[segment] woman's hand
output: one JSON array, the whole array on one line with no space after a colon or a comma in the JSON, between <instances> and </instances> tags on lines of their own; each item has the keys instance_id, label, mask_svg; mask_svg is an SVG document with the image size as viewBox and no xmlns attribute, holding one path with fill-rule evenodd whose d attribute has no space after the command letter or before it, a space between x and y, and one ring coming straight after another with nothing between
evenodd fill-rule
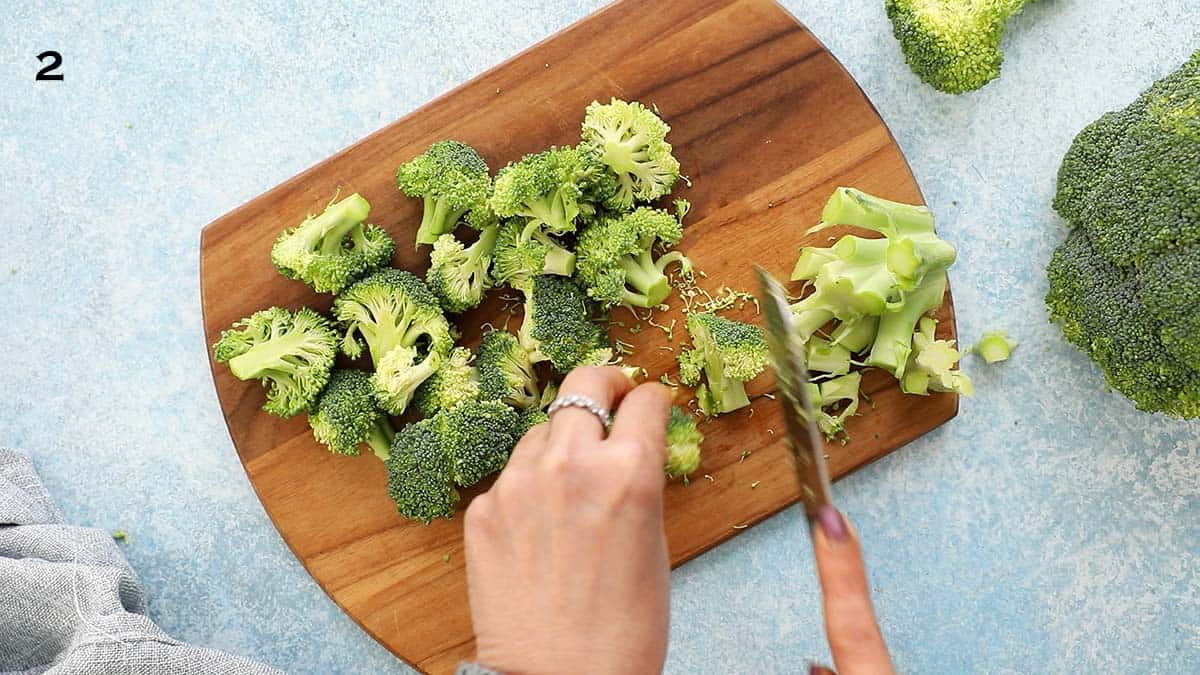
<instances>
[{"instance_id":1,"label":"woman's hand","mask_svg":"<svg viewBox=\"0 0 1200 675\"><path fill-rule=\"evenodd\" d=\"M664 664L668 631L669 563L663 524L665 425L670 402L665 388L655 384L634 385L617 368L579 368L567 376L558 395L580 394L617 413L609 433L593 413L579 408L560 408L550 422L533 428L515 448L507 466L490 491L474 499L465 516L465 546L472 620L477 640L477 661L482 665L508 674L535 675L546 673L658 673Z\"/></svg>"},{"instance_id":2,"label":"woman's hand","mask_svg":"<svg viewBox=\"0 0 1200 675\"><path fill-rule=\"evenodd\" d=\"M846 519L832 505L820 508L812 531L815 556L823 599L826 632L835 665L840 675L887 675L894 672L886 646L875 619L862 552L855 532ZM809 675L819 675L832 672L821 666L813 665Z\"/></svg>"}]
</instances>

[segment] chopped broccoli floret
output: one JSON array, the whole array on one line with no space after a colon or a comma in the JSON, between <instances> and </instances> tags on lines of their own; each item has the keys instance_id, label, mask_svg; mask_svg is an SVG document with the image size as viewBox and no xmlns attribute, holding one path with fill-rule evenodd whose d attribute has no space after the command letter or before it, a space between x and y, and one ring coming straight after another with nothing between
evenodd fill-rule
<instances>
[{"instance_id":1,"label":"chopped broccoli floret","mask_svg":"<svg viewBox=\"0 0 1200 675\"><path fill-rule=\"evenodd\" d=\"M436 297L420 279L405 271L389 269L374 274L355 283L335 300L333 308L334 316L347 327L341 348L350 357L357 358L363 350L359 337L365 340L376 370L372 378L380 405L388 413L398 415L403 413L417 387L436 371L453 346L448 323L439 306Z\"/></svg>"},{"instance_id":2,"label":"chopped broccoli floret","mask_svg":"<svg viewBox=\"0 0 1200 675\"><path fill-rule=\"evenodd\" d=\"M939 340L935 338L936 320L929 317L922 317L919 322L917 331L912 338L912 351L900 382L902 391L909 394L926 395L931 391L960 393L969 396L974 395L973 383L966 373L954 368L963 355L956 349L954 340Z\"/></svg>"},{"instance_id":3,"label":"chopped broccoli floret","mask_svg":"<svg viewBox=\"0 0 1200 675\"><path fill-rule=\"evenodd\" d=\"M527 242L539 231L545 234L561 235L575 232L580 211L579 202L582 195L580 180L585 168L578 153L572 148L552 147L542 152L526 156L518 162L506 166L497 175L489 204L496 214L503 218L521 216L526 219L519 241Z\"/></svg>"},{"instance_id":4,"label":"chopped broccoli floret","mask_svg":"<svg viewBox=\"0 0 1200 675\"><path fill-rule=\"evenodd\" d=\"M538 425L549 421L549 415L543 410L539 408L532 408L521 412L520 411L517 432L518 439L526 434L529 430Z\"/></svg>"},{"instance_id":5,"label":"chopped broccoli floret","mask_svg":"<svg viewBox=\"0 0 1200 675\"><path fill-rule=\"evenodd\" d=\"M992 364L1008 360L1013 350L1018 346L1018 342L1008 337L1004 331L987 331L982 335L971 351L980 355L988 364Z\"/></svg>"},{"instance_id":6,"label":"chopped broccoli floret","mask_svg":"<svg viewBox=\"0 0 1200 675\"><path fill-rule=\"evenodd\" d=\"M396 174L397 185L407 196L424 199L423 216L415 238L417 244L432 244L442 235L453 231L458 222L465 217L468 224L478 229L490 224L495 218L487 204L491 182L487 164L472 147L456 140L444 140L432 144L425 152L399 167Z\"/></svg>"},{"instance_id":7,"label":"chopped broccoli floret","mask_svg":"<svg viewBox=\"0 0 1200 675\"><path fill-rule=\"evenodd\" d=\"M503 468L513 447L522 433L518 412L498 401L466 401L436 415L435 420L439 427L442 440L451 461L452 478L459 486L468 487Z\"/></svg>"},{"instance_id":8,"label":"chopped broccoli floret","mask_svg":"<svg viewBox=\"0 0 1200 675\"><path fill-rule=\"evenodd\" d=\"M701 447L703 436L697 427L695 420L678 406L672 406L667 420L666 439L667 458L664 469L667 476L673 478L685 476L698 470L701 460Z\"/></svg>"},{"instance_id":9,"label":"chopped broccoli floret","mask_svg":"<svg viewBox=\"0 0 1200 675\"><path fill-rule=\"evenodd\" d=\"M287 277L302 281L318 292L338 293L356 279L387 264L394 254L394 243L385 231L378 227L363 223L369 214L370 204L360 195L356 193L338 202L329 204L320 215L310 216L298 226L282 232L271 249L271 260L280 273Z\"/></svg>"},{"instance_id":10,"label":"chopped broccoli floret","mask_svg":"<svg viewBox=\"0 0 1200 675\"><path fill-rule=\"evenodd\" d=\"M617 178L617 188L605 201L608 208L623 210L630 209L635 201L652 201L668 193L679 177L680 164L672 154L672 146L664 139L671 128L652 111L637 102L627 102L614 98L607 105L595 101L588 106L582 127L580 150L602 162Z\"/></svg>"},{"instance_id":11,"label":"chopped broccoli floret","mask_svg":"<svg viewBox=\"0 0 1200 675\"><path fill-rule=\"evenodd\" d=\"M674 245L683 236L680 221L664 210L641 207L623 216L603 219L587 227L580 235L576 249L578 257L578 277L591 297L607 307L618 305L646 308L657 307L667 298L671 289L670 282L664 270L672 263L679 262L685 273L691 270L691 262L678 251L665 254L654 260L653 249L656 244Z\"/></svg>"},{"instance_id":12,"label":"chopped broccoli floret","mask_svg":"<svg viewBox=\"0 0 1200 675\"><path fill-rule=\"evenodd\" d=\"M266 389L265 411L283 418L291 417L310 408L326 384L337 354L338 336L329 320L309 308L303 308L293 313L277 306L258 312L233 324L213 346L214 360L228 363L232 375L242 380L259 379Z\"/></svg>"},{"instance_id":13,"label":"chopped broccoli floret","mask_svg":"<svg viewBox=\"0 0 1200 675\"><path fill-rule=\"evenodd\" d=\"M681 350L678 357L682 382L689 386L698 386L696 394L702 412L709 416L730 412L749 405L744 383L760 374L768 362L768 349L763 331L756 326L723 318L711 313L706 312L689 314L687 326L694 348ZM700 383L701 372L706 382Z\"/></svg>"},{"instance_id":14,"label":"chopped broccoli floret","mask_svg":"<svg viewBox=\"0 0 1200 675\"><path fill-rule=\"evenodd\" d=\"M394 430L386 414L379 408L374 396L369 375L363 371L351 369L335 369L331 374L327 385L317 400L313 411L309 416L309 421L314 437L336 454L359 455L359 445L365 444L382 460L387 461L394 436Z\"/></svg>"},{"instance_id":15,"label":"chopped broccoli floret","mask_svg":"<svg viewBox=\"0 0 1200 675\"><path fill-rule=\"evenodd\" d=\"M497 284L505 284L518 289L526 289L534 277L543 274L571 276L575 271L576 255L539 229L532 231L529 238L523 241L524 221L514 218L505 221L500 229L494 253L493 276Z\"/></svg>"},{"instance_id":16,"label":"chopped broccoli floret","mask_svg":"<svg viewBox=\"0 0 1200 675\"><path fill-rule=\"evenodd\" d=\"M445 312L460 313L477 306L482 302L485 292L493 286L490 270L500 224L492 224L483 228L477 241L467 247L451 233L441 235L434 244L430 259L430 267L426 276L427 284L436 296Z\"/></svg>"},{"instance_id":17,"label":"chopped broccoli floret","mask_svg":"<svg viewBox=\"0 0 1200 675\"><path fill-rule=\"evenodd\" d=\"M479 398L481 390L479 373L471 363L472 357L470 350L464 347L455 347L433 375L427 379L417 388L413 400L414 407L424 416L431 416L442 410L449 409L462 402Z\"/></svg>"},{"instance_id":18,"label":"chopped broccoli floret","mask_svg":"<svg viewBox=\"0 0 1200 675\"><path fill-rule=\"evenodd\" d=\"M1200 160L1200 54L1198 50L1181 68L1154 84L1125 110L1105 114L1076 137L1060 168L1054 206L1072 228L1047 267L1050 285L1047 302L1052 319L1060 324L1066 338L1100 366L1111 386L1134 401L1139 409L1188 418L1200 416L1200 173L1196 169Z\"/></svg>"},{"instance_id":19,"label":"chopped broccoli floret","mask_svg":"<svg viewBox=\"0 0 1200 675\"><path fill-rule=\"evenodd\" d=\"M532 362L550 361L556 371L564 373L575 367L592 351L606 346L604 332L590 320L592 311L585 294L572 280L557 276L541 275L534 278L526 292L525 313L519 333L520 344L529 352Z\"/></svg>"},{"instance_id":20,"label":"chopped broccoli floret","mask_svg":"<svg viewBox=\"0 0 1200 675\"><path fill-rule=\"evenodd\" d=\"M1003 57L1000 44L1007 22L1032 0L886 0L885 8L893 24L893 31L911 69L926 83L943 92L957 94L978 89L999 76Z\"/></svg>"},{"instance_id":21,"label":"chopped broccoli floret","mask_svg":"<svg viewBox=\"0 0 1200 675\"><path fill-rule=\"evenodd\" d=\"M435 518L452 516L460 497L452 482L451 460L443 445L440 428L435 417L406 425L396 434L387 463L388 475L388 493L402 516L428 524Z\"/></svg>"},{"instance_id":22,"label":"chopped broccoli floret","mask_svg":"<svg viewBox=\"0 0 1200 675\"><path fill-rule=\"evenodd\" d=\"M522 410L536 409L542 398L537 375L528 353L514 336L504 331L493 331L484 335L477 350L477 368L479 375L480 398L484 400L498 400Z\"/></svg>"}]
</instances>

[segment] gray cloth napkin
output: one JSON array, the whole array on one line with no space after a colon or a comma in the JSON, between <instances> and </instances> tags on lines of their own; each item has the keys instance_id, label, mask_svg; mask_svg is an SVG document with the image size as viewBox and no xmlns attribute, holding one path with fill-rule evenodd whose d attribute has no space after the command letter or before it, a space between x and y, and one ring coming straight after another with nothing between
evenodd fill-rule
<instances>
[{"instance_id":1,"label":"gray cloth napkin","mask_svg":"<svg viewBox=\"0 0 1200 675\"><path fill-rule=\"evenodd\" d=\"M0 447L0 672L30 674L40 673L106 675L275 674L281 671L213 650L186 645L169 637L146 616L145 598L134 573L107 532L66 525L25 454Z\"/></svg>"}]
</instances>

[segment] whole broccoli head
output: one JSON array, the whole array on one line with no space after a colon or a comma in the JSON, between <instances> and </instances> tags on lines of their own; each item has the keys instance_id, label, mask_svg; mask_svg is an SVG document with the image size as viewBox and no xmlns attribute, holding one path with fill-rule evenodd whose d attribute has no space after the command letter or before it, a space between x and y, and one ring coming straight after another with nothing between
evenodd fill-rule
<instances>
[{"instance_id":1,"label":"whole broccoli head","mask_svg":"<svg viewBox=\"0 0 1200 675\"><path fill-rule=\"evenodd\" d=\"M347 328L341 347L349 357L358 358L363 349L360 338L365 341L375 367L375 373L372 378L380 405L388 413L398 415L403 413L417 387L436 371L453 346L448 323L434 295L420 279L405 271L390 269L373 274L355 283L334 300L333 315Z\"/></svg>"},{"instance_id":2,"label":"whole broccoli head","mask_svg":"<svg viewBox=\"0 0 1200 675\"><path fill-rule=\"evenodd\" d=\"M697 427L695 420L678 406L671 406L666 431L666 441L667 457L665 465L665 472L668 477L674 478L688 475L696 471L699 467L701 460L701 447L703 436Z\"/></svg>"},{"instance_id":3,"label":"whole broccoli head","mask_svg":"<svg viewBox=\"0 0 1200 675\"><path fill-rule=\"evenodd\" d=\"M691 268L691 262L677 250L654 259L653 250L657 244L674 245L682 238L682 228L678 219L664 210L641 207L623 216L604 218L584 229L579 238L576 249L578 258L578 279L586 287L588 295L607 308L616 305L646 308L656 307L664 302L672 289L665 270L672 263L679 263L686 274Z\"/></svg>"},{"instance_id":4,"label":"whole broccoli head","mask_svg":"<svg viewBox=\"0 0 1200 675\"><path fill-rule=\"evenodd\" d=\"M576 264L576 255L539 229L532 230L528 239L522 239L525 231L524 220L517 218L507 219L501 226L493 256L493 276L496 283L526 290L534 277L544 274L571 276L574 272Z\"/></svg>"},{"instance_id":5,"label":"whole broccoli head","mask_svg":"<svg viewBox=\"0 0 1200 675\"><path fill-rule=\"evenodd\" d=\"M410 197L423 198L424 202L422 221L416 235L416 244L433 244L441 235L452 231L464 216L468 224L478 229L489 224L495 219L487 205L491 181L487 164L471 146L456 140L444 140L432 144L425 152L399 167L396 174L396 181L400 190Z\"/></svg>"},{"instance_id":6,"label":"whole broccoli head","mask_svg":"<svg viewBox=\"0 0 1200 675\"><path fill-rule=\"evenodd\" d=\"M744 384L758 375L766 366L769 358L766 340L762 330L756 326L724 318L712 313L690 313L686 326L692 339L693 349L682 349L678 357L681 379L687 386L697 386L696 393L701 411L710 416L729 412L750 405ZM701 384L701 373L706 381Z\"/></svg>"},{"instance_id":7,"label":"whole broccoli head","mask_svg":"<svg viewBox=\"0 0 1200 675\"><path fill-rule=\"evenodd\" d=\"M957 94L978 89L999 76L1003 57L1000 44L1007 22L1032 0L885 0L885 9L893 25L893 32L910 67L924 82L943 92Z\"/></svg>"},{"instance_id":8,"label":"whole broccoli head","mask_svg":"<svg viewBox=\"0 0 1200 675\"><path fill-rule=\"evenodd\" d=\"M1060 324L1067 339L1099 364L1110 385L1132 400L1139 409L1188 418L1200 416L1200 169L1200 54L1198 50L1180 69L1156 83L1125 110L1108 113L1080 133L1063 159L1054 206L1072 229L1047 268L1050 285L1047 302L1052 319Z\"/></svg>"},{"instance_id":9,"label":"whole broccoli head","mask_svg":"<svg viewBox=\"0 0 1200 675\"><path fill-rule=\"evenodd\" d=\"M358 455L360 445L366 444L380 459L387 460L394 436L394 430L387 415L379 408L374 396L370 376L363 371L352 369L334 369L331 374L328 383L309 415L309 423L315 439L325 445L335 454Z\"/></svg>"},{"instance_id":10,"label":"whole broccoli head","mask_svg":"<svg viewBox=\"0 0 1200 675\"><path fill-rule=\"evenodd\" d=\"M680 164L672 153L672 146L664 139L671 128L652 111L637 102L627 102L613 98L608 105L593 101L586 110L581 133L580 151L602 162L616 177L615 189L607 190L604 196L604 205L610 209L627 210L637 201L652 201L668 193L679 177Z\"/></svg>"},{"instance_id":11,"label":"whole broccoli head","mask_svg":"<svg viewBox=\"0 0 1200 675\"><path fill-rule=\"evenodd\" d=\"M520 344L516 337L504 331L492 331L483 336L478 347L476 360L479 377L479 398L486 400L497 400L522 410L535 409L540 405L542 396L537 375L528 353Z\"/></svg>"},{"instance_id":12,"label":"whole broccoli head","mask_svg":"<svg viewBox=\"0 0 1200 675\"><path fill-rule=\"evenodd\" d=\"M469 349L462 347L455 347L440 365L434 374L424 381L416 390L413 401L416 408L423 416L431 416L442 410L449 409L462 402L479 398L481 391L479 373L471 363L473 356Z\"/></svg>"},{"instance_id":13,"label":"whole broccoli head","mask_svg":"<svg viewBox=\"0 0 1200 675\"><path fill-rule=\"evenodd\" d=\"M498 172L489 204L494 212L503 219L521 215L525 220L520 241L527 242L539 231L544 234L564 235L575 231L580 210L579 201L582 196L581 180L585 168L576 149L552 147L537 154L527 155L518 162L509 164Z\"/></svg>"},{"instance_id":14,"label":"whole broccoli head","mask_svg":"<svg viewBox=\"0 0 1200 675\"><path fill-rule=\"evenodd\" d=\"M280 273L287 277L302 281L318 292L339 292L357 278L388 264L394 252L394 242L381 228L365 223L370 207L366 199L356 193L338 202L329 204L320 215L310 216L302 223L281 233L271 250L271 260Z\"/></svg>"},{"instance_id":15,"label":"whole broccoli head","mask_svg":"<svg viewBox=\"0 0 1200 675\"><path fill-rule=\"evenodd\" d=\"M242 380L260 379L266 390L265 411L283 418L291 417L311 407L326 384L337 354L338 336L329 320L309 308L303 308L293 313L277 306L258 312L233 324L213 346L214 360L227 363L233 375Z\"/></svg>"},{"instance_id":16,"label":"whole broccoli head","mask_svg":"<svg viewBox=\"0 0 1200 675\"><path fill-rule=\"evenodd\" d=\"M434 244L426 277L426 282L446 312L460 313L477 306L481 303L487 290L492 287L493 281L490 270L500 224L493 224L483 228L477 241L467 247L451 233L441 235Z\"/></svg>"},{"instance_id":17,"label":"whole broccoli head","mask_svg":"<svg viewBox=\"0 0 1200 675\"><path fill-rule=\"evenodd\" d=\"M585 293L570 279L556 276L541 275L534 278L526 292L523 321L519 333L519 341L529 354L532 362L549 361L557 372L565 373L575 367L593 350L607 346L604 331L591 321L592 310Z\"/></svg>"},{"instance_id":18,"label":"whole broccoli head","mask_svg":"<svg viewBox=\"0 0 1200 675\"><path fill-rule=\"evenodd\" d=\"M388 476L388 493L403 517L429 524L435 518L452 516L461 497L452 483L452 463L443 443L440 427L435 417L406 425L395 436L387 464Z\"/></svg>"}]
</instances>

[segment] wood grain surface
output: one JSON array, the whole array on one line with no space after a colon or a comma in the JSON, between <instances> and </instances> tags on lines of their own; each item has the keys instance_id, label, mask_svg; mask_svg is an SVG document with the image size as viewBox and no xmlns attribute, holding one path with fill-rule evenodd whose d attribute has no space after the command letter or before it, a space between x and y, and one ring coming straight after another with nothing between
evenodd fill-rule
<instances>
[{"instance_id":1,"label":"wood grain surface","mask_svg":"<svg viewBox=\"0 0 1200 675\"><path fill-rule=\"evenodd\" d=\"M583 111L590 101L614 96L656 105L672 128L669 138L692 186L680 185L675 193L694 204L680 248L709 276L699 281L712 292L723 286L754 291L753 263L785 279L802 244L822 244L837 231L804 236L833 188L848 184L888 198L918 202L922 197L903 156L869 101L830 53L790 15L770 0L627 0L614 4L222 217L202 231L201 275L205 330L210 343L235 320L268 306L329 308L330 299L276 273L267 254L279 231L322 209L336 191L361 193L372 203L371 221L388 229L398 241L395 265L420 272L429 251L411 246L421 205L396 191L394 168L441 138L455 138L475 146L493 169L547 145L576 143ZM424 671L446 673L474 650L465 586L461 516L424 526L401 519L386 495L384 465L369 453L355 458L332 456L312 439L304 416L282 421L259 410L264 400L259 383L237 381L222 364L214 364L214 381L234 444L259 497L288 545L330 596L367 631L403 660ZM666 489L666 523L673 565L680 564L798 500L781 442L783 423L776 402L760 395L772 389L768 374L749 385L753 406L701 426L706 437L703 466L688 486L673 482ZM954 417L958 403L955 395L903 396L886 375L868 375L863 386L873 402L848 423L851 442L827 447L831 473L839 478ZM654 378L675 368L666 333L649 327L635 334L613 334L636 346L634 361ZM465 340L474 341L481 322L503 323L502 301L495 297L462 319ZM680 319L674 342L685 338L677 295L663 320ZM955 333L949 297L938 330L949 338ZM729 315L756 322L754 307Z\"/></svg>"}]
</instances>

